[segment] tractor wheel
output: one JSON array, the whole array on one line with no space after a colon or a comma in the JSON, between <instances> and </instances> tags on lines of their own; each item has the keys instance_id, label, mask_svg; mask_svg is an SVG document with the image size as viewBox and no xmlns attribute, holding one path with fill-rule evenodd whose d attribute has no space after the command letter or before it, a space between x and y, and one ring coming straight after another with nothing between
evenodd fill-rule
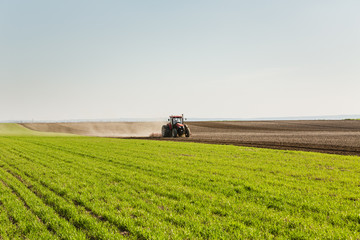
<instances>
[{"instance_id":1,"label":"tractor wheel","mask_svg":"<svg viewBox=\"0 0 360 240\"><path fill-rule=\"evenodd\" d=\"M173 128L172 131L172 137L176 138L178 134L177 131L177 129Z\"/></svg>"},{"instance_id":2,"label":"tractor wheel","mask_svg":"<svg viewBox=\"0 0 360 240\"><path fill-rule=\"evenodd\" d=\"M163 125L162 128L162 132L161 130L162 134L162 137L170 137L170 130L168 126L167 125Z\"/></svg>"},{"instance_id":3,"label":"tractor wheel","mask_svg":"<svg viewBox=\"0 0 360 240\"><path fill-rule=\"evenodd\" d=\"M187 126L185 126L185 135L186 137L190 137L191 133L190 128Z\"/></svg>"}]
</instances>

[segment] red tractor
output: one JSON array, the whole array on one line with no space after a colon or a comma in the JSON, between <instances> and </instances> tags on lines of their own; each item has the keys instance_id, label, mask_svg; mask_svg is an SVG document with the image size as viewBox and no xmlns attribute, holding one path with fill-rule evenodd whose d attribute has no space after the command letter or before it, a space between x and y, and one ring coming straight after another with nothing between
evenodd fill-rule
<instances>
[{"instance_id":1,"label":"red tractor","mask_svg":"<svg viewBox=\"0 0 360 240\"><path fill-rule=\"evenodd\" d=\"M184 135L189 138L191 134L190 129L185 123L184 125L184 119L183 115L179 116L170 116L168 124L162 126L162 137L174 137L174 138L179 136L180 137Z\"/></svg>"}]
</instances>

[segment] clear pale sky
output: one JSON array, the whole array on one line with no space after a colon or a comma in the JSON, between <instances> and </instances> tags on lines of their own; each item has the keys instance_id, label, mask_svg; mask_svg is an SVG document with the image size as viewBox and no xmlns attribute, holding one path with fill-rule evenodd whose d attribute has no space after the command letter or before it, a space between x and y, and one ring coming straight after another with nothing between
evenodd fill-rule
<instances>
[{"instance_id":1,"label":"clear pale sky","mask_svg":"<svg viewBox=\"0 0 360 240\"><path fill-rule=\"evenodd\" d=\"M188 0L180 1L158 0L128 1L114 0L96 1L0 0L0 120L46 120L136 118L163 117L175 113L183 113L190 117L217 118L238 118L360 114L360 0L308 0L300 1L278 0L233 0Z\"/></svg>"}]
</instances>

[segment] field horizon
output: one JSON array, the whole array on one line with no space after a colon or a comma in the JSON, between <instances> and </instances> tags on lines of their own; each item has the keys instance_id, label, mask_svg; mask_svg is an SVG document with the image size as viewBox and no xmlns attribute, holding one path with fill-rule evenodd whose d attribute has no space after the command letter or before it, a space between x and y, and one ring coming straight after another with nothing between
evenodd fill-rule
<instances>
[{"instance_id":1,"label":"field horizon","mask_svg":"<svg viewBox=\"0 0 360 240\"><path fill-rule=\"evenodd\" d=\"M274 117L231 117L233 118L224 117L220 118L216 117L193 117L187 118L189 122L196 121L257 121L271 121L294 120L347 120L360 119L360 114L343 114L341 115L324 115L302 116L296 116ZM34 119L28 120L12 120L0 121L0 123L65 123L88 122L159 122L166 121L167 117L165 117L135 118L127 117L129 118L108 118L86 119L69 119L47 120L43 120L39 119L35 120Z\"/></svg>"}]
</instances>

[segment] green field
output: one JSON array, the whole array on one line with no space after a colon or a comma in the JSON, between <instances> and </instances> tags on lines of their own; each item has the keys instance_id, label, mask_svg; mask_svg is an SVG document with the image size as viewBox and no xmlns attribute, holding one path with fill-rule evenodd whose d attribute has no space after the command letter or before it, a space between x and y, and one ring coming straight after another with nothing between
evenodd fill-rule
<instances>
[{"instance_id":1,"label":"green field","mask_svg":"<svg viewBox=\"0 0 360 240\"><path fill-rule=\"evenodd\" d=\"M5 133L0 136L0 239L227 239L360 239L360 157L343 156L315 153L272 150L229 146L157 141L97 138L93 137L36 136L26 131L28 136ZM20 130L14 125L14 131Z\"/></svg>"},{"instance_id":2,"label":"green field","mask_svg":"<svg viewBox=\"0 0 360 240\"><path fill-rule=\"evenodd\" d=\"M59 133L55 133L43 132L33 131L18 124L12 123L0 123L0 136L75 136L71 134Z\"/></svg>"}]
</instances>

